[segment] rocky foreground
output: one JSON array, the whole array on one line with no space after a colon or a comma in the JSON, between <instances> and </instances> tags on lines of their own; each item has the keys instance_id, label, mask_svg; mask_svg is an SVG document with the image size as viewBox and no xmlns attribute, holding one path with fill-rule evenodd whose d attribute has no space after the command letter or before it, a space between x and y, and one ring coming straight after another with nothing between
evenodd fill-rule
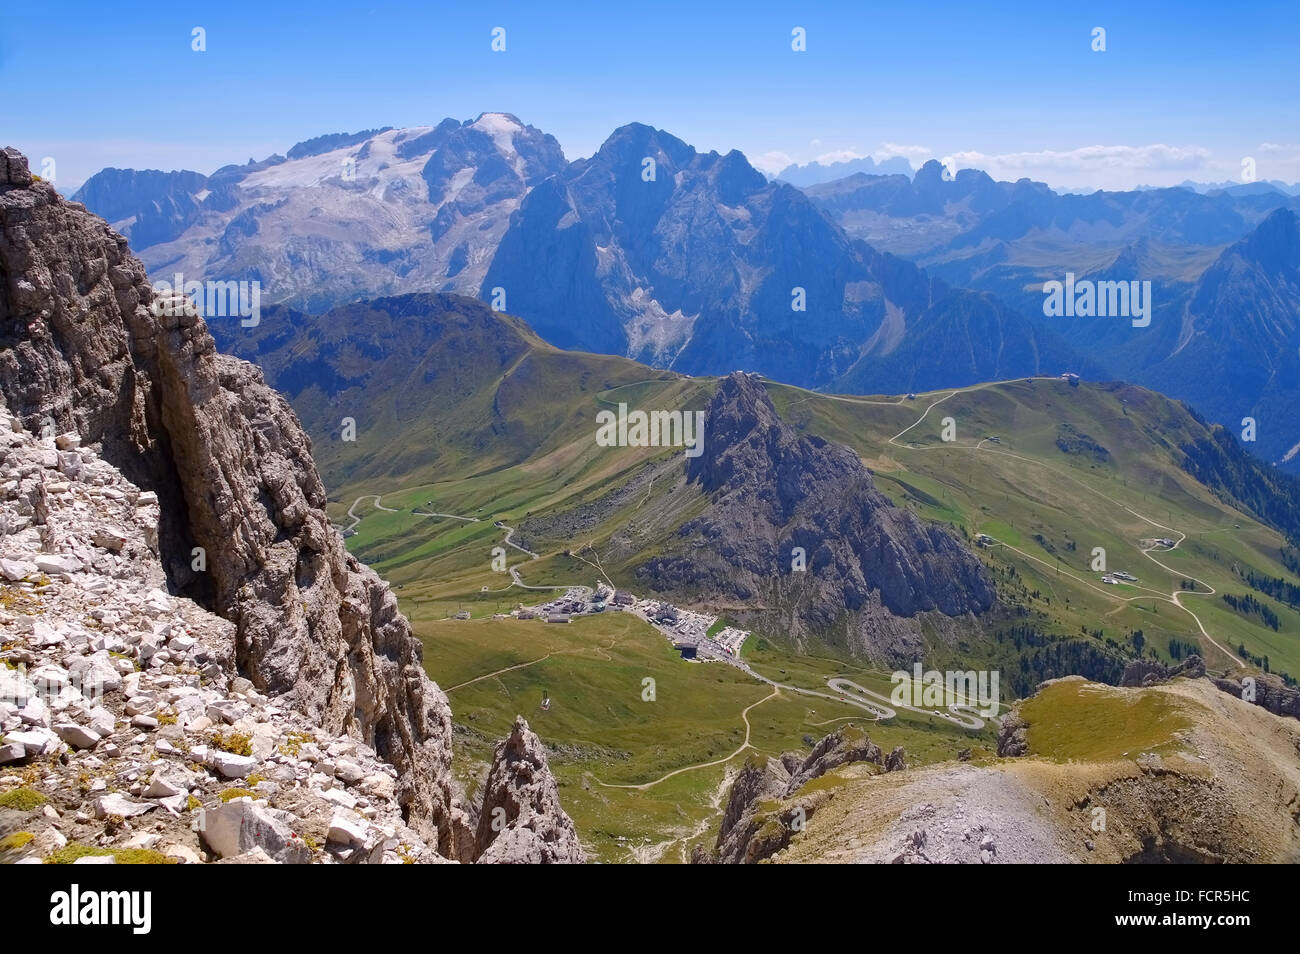
<instances>
[{"instance_id":1,"label":"rocky foreground","mask_svg":"<svg viewBox=\"0 0 1300 954\"><path fill-rule=\"evenodd\" d=\"M521 719L499 749L479 802L491 807L485 822L452 781L451 707L423 669L421 650L387 585L348 554L325 513L325 493L298 418L253 366L218 353L203 320L179 298L160 310L142 265L108 225L30 174L25 157L9 148L0 157L0 382L7 410L0 419L0 827L6 860L114 857L120 860L579 862L585 859L571 822L562 810L541 744Z\"/></svg>"},{"instance_id":2,"label":"rocky foreground","mask_svg":"<svg viewBox=\"0 0 1300 954\"><path fill-rule=\"evenodd\" d=\"M1047 682L1003 721L997 754L964 752L958 760L899 770L862 733L844 729L825 739L799 769L797 756L748 765L735 779L715 850L697 850L693 862L964 864L1047 863L1296 863L1300 855L1300 725L1197 676L1176 677L1165 683L1122 688L1093 683L1076 676Z\"/></svg>"}]
</instances>

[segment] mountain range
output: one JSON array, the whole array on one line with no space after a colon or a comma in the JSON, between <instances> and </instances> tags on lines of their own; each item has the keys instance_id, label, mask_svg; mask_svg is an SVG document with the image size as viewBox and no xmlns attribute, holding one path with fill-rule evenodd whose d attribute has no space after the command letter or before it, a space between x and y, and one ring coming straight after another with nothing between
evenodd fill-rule
<instances>
[{"instance_id":1,"label":"mountain range","mask_svg":"<svg viewBox=\"0 0 1300 954\"><path fill-rule=\"evenodd\" d=\"M111 221L142 254L151 274L260 281L265 299L320 310L345 301L400 291L436 289L476 294L511 214L530 188L566 165L557 140L504 114L487 113L472 121L445 120L434 126L320 136L261 161L219 169L209 177L189 172L169 173L108 169L90 178L73 197Z\"/></svg>"},{"instance_id":2,"label":"mountain range","mask_svg":"<svg viewBox=\"0 0 1300 954\"><path fill-rule=\"evenodd\" d=\"M859 173L870 175L881 175L900 174L909 177L914 173L910 163L901 156L889 157L878 162L869 156L828 162L815 161L804 164L792 163L776 174L773 178L801 188L835 180Z\"/></svg>"},{"instance_id":3,"label":"mountain range","mask_svg":"<svg viewBox=\"0 0 1300 954\"><path fill-rule=\"evenodd\" d=\"M0 161L0 377L5 451L3 656L59 674L104 665L121 684L102 710L5 709L0 760L43 767L6 771L2 825L32 829L0 850L50 862L87 853L130 859L150 844L186 860L582 862L657 857L674 844L695 860L1063 861L1294 860L1296 645L1300 611L1292 582L1300 482L1243 454L1231 435L1162 395L1132 385L1032 377L885 400L825 395L737 371L715 379L552 346L522 320L464 296L418 293L341 304L320 315L272 304L253 327L213 320L154 289L121 235L29 174L25 158L8 149ZM1224 288L1257 286L1255 335L1289 332L1271 304L1292 294L1292 212L1279 210L1228 252L1198 311L1215 316ZM1000 671L1015 708L995 731L954 703L884 710L887 674L863 666L920 661ZM704 409L711 435L699 455L591 440L600 409L623 405ZM678 612L660 600L683 603L700 640L706 624L752 627L733 665L688 665L651 625ZM587 608L575 581L594 577L617 590L656 594L633 609ZM141 815L160 806L151 842L90 812ZM528 620L514 600L560 598L580 611ZM753 751L727 797L710 772ZM848 725L817 741L806 728L862 720L865 692L873 738ZM345 513L360 529L347 548L329 520ZM1115 838L1088 827L1094 805L1112 814ZM1115 578L1097 577L1095 543L1112 551ZM545 744L516 713L533 697ZM92 770L129 787L96 796ZM1006 308L985 292L960 292L962 302ZM506 575L492 548L524 552ZM962 422L959 439L942 436L941 414ZM1245 696L1242 672L1262 687L1256 705ZM662 839L659 854L636 854L648 834ZM425 672L449 672L445 692Z\"/></svg>"},{"instance_id":4,"label":"mountain range","mask_svg":"<svg viewBox=\"0 0 1300 954\"><path fill-rule=\"evenodd\" d=\"M1223 189L1202 194L1187 188L1063 195L1029 179L1007 184L971 168L949 177L931 160L913 175L859 173L801 188L763 176L739 153L701 153L666 132L636 123L621 127L591 157L567 162L555 140L507 113L485 113L472 120L317 137L263 161L223 168L212 175L104 170L75 195L129 236L155 279L257 280L264 299L311 313L360 299L437 290L476 296L526 320L545 339L561 347L617 355L693 375L746 369L801 386L852 393L891 393L1069 370L1094 378L1126 378L1189 401L1226 426L1257 418L1257 453L1294 468L1300 432L1290 411L1300 394L1288 355L1300 351L1294 234L1300 199L1271 188ZM1121 320L1044 318L1042 286L1069 274L1085 280L1151 281L1153 321L1140 330Z\"/></svg>"}]
</instances>

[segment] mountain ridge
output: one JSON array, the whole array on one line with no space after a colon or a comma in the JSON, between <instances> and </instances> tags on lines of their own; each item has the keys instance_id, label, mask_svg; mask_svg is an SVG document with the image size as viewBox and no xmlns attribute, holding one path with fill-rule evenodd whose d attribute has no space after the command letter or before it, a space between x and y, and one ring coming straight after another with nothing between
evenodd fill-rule
<instances>
[{"instance_id":1,"label":"mountain ridge","mask_svg":"<svg viewBox=\"0 0 1300 954\"><path fill-rule=\"evenodd\" d=\"M360 739L397 769L397 798L405 818L446 858L472 862L481 848L451 777L451 712L445 695L424 672L421 649L387 584L348 553L328 520L324 488L311 457L311 444L290 407L254 366L218 352L201 316L179 295L162 307L125 237L30 174L25 157L11 148L4 150L0 187L0 382L8 409L28 431L71 432L93 445L133 483L158 495L157 553L171 588L234 623L234 663L256 686L335 734ZM561 839L556 856L583 860L576 838Z\"/></svg>"}]
</instances>

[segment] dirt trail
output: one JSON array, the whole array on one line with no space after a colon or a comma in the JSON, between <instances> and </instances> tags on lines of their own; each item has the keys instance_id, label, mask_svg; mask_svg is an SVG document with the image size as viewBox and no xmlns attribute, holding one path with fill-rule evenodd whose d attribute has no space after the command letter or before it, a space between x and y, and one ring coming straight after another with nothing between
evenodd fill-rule
<instances>
[{"instance_id":1,"label":"dirt trail","mask_svg":"<svg viewBox=\"0 0 1300 954\"><path fill-rule=\"evenodd\" d=\"M751 746L750 742L751 730L748 714L752 709L780 695L780 687L773 687L772 693L746 707L740 714L745 727L745 738L743 743L732 753L722 758L677 769L672 771L653 781L639 784L614 784L606 783L593 776L593 780L603 787L609 788L644 791L684 772L725 764Z\"/></svg>"},{"instance_id":2,"label":"dirt trail","mask_svg":"<svg viewBox=\"0 0 1300 954\"><path fill-rule=\"evenodd\" d=\"M1095 488L1076 477L1035 459L985 446L984 439L974 445L945 444L941 447L914 447L898 443L897 439L921 423L933 408L957 394L980 390L993 385L988 383L966 388L955 389L929 405L917 420L889 439L888 443L905 450L917 451L962 449L1001 455L1038 466L1085 489L1155 528L1177 535L1174 547L1161 548L1164 553L1178 548L1187 537L1184 532L1164 525ZM1205 591L1197 590L1175 589L1168 594L1146 587L1137 587L1176 607L1189 615L1196 624L1201 635L1227 658L1233 666L1240 665L1238 658L1209 634L1198 615L1179 600L1181 594L1212 596L1217 591L1203 581L1176 571L1150 555L1154 547L1138 549L1144 557L1163 569L1205 587ZM1121 597L1110 591L1070 572L1064 574L1113 600L1128 603L1145 597ZM1010 544L997 540L999 545L1050 568L1051 564Z\"/></svg>"}]
</instances>

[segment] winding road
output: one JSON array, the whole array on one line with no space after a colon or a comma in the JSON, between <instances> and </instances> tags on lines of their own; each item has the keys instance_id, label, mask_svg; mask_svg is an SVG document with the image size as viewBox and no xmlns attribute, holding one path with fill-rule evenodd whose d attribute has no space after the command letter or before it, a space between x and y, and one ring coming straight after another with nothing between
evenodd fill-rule
<instances>
[{"instance_id":1,"label":"winding road","mask_svg":"<svg viewBox=\"0 0 1300 954\"><path fill-rule=\"evenodd\" d=\"M1236 666L1240 664L1238 657L1212 637L1197 614L1179 600L1181 594L1212 596L1217 591L1204 581L1177 571L1151 556L1153 550L1168 552L1178 548L1187 537L1182 531L1164 525L1136 511L1123 502L1107 495L1074 476L1035 459L987 446L985 439L973 445L950 442L938 446L920 447L899 443L898 439L921 423L935 407L958 394L981 390L992 386L1032 379L1027 378L1004 382L991 382L965 388L954 389L930 404L916 421L889 439L888 443L901 449L918 452L934 450L968 450L996 454L1035 465L1076 484L1153 527L1169 532L1177 537L1173 547L1166 548L1154 546L1138 550L1144 557L1168 572L1203 586L1204 590L1189 590L1177 588L1168 594L1146 587L1136 587L1154 595L1158 599L1170 603L1190 616L1196 624L1201 635ZM1067 571L1065 575L1111 599L1121 602L1132 602L1145 597L1122 597L1105 588ZM994 542L1050 569L1052 564L1003 541Z\"/></svg>"}]
</instances>

